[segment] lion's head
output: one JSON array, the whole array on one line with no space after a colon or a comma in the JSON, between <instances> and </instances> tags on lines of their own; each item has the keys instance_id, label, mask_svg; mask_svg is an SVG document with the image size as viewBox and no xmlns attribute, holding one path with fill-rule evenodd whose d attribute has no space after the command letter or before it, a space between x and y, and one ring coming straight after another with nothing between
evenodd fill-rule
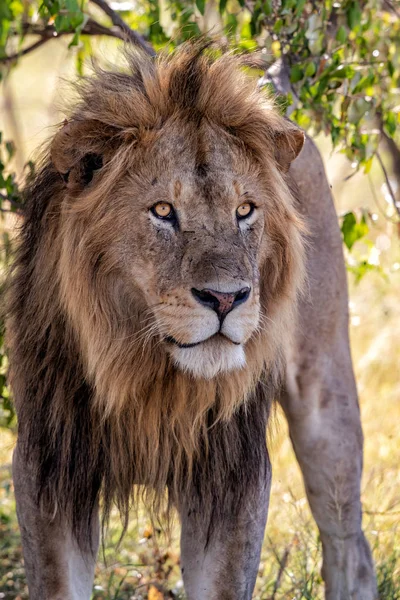
<instances>
[{"instance_id":1,"label":"lion's head","mask_svg":"<svg viewBox=\"0 0 400 600\"><path fill-rule=\"evenodd\" d=\"M159 353L168 356L175 367L197 378L211 379L231 371L245 370L249 366L248 346L263 336L265 356L284 332L276 303L294 302L301 275L300 226L284 176L302 146L304 134L277 114L270 100L256 89L256 83L239 70L242 58L228 55L216 59L195 45L157 62L137 55L130 58L131 74L100 73L83 86L81 103L61 129L52 144L52 161L64 178L67 187L63 221L64 239L61 270L66 305L76 325L85 309L89 312L77 327L87 349L87 359L93 374L99 369L93 364L104 358L99 346L112 345L117 339L124 339L124 354L134 347L144 352L155 345Z\"/></svg>"},{"instance_id":2,"label":"lion's head","mask_svg":"<svg viewBox=\"0 0 400 600\"><path fill-rule=\"evenodd\" d=\"M27 449L40 457L39 484L79 522L89 513L102 485L106 513L115 498L126 516L134 483L141 482L162 495L166 485L176 494L190 484L192 471L210 467L203 462L213 424L223 424L215 445L214 468L219 464L223 473L234 472L241 446L231 438L238 435L246 414L235 420L240 406L250 399L261 378L262 395L280 365L281 346L289 340L293 328L296 299L303 280L304 264L302 223L297 214L287 171L303 145L303 134L279 114L252 77L243 72L244 58L232 55L219 55L201 42L184 46L173 54L155 60L135 52L129 55L129 68L124 72L98 72L80 84L80 100L51 143L50 157L27 194L27 206L21 246L9 302L11 362L21 429L30 437ZM225 497L224 476L212 473L201 496L212 508ZM87 501L77 497L83 479L93 492ZM31 426L36 419L46 424L42 431ZM32 398L26 398L29 389L36 390ZM249 425L248 440L254 434Z\"/></svg>"}]
</instances>

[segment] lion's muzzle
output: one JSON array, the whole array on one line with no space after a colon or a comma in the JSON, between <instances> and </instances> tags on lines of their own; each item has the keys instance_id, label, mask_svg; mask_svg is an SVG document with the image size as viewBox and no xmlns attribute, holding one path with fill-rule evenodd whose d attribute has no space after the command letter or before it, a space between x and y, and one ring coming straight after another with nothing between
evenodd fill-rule
<instances>
[{"instance_id":1,"label":"lion's muzzle","mask_svg":"<svg viewBox=\"0 0 400 600\"><path fill-rule=\"evenodd\" d=\"M249 297L251 289L250 287L244 287L239 290L232 292L221 292L210 289L206 289L198 290L193 287L191 291L196 300L201 304L214 310L217 314L221 324L227 314L237 306L246 302Z\"/></svg>"},{"instance_id":2,"label":"lion's muzzle","mask_svg":"<svg viewBox=\"0 0 400 600\"><path fill-rule=\"evenodd\" d=\"M176 290L175 294L179 295L179 306L162 305L162 320L164 327L164 342L177 367L197 377L211 378L220 373L243 368L246 363L246 343L257 329L259 321L259 309L258 292L248 283L242 279L238 281L211 281L202 286L193 287L188 290Z\"/></svg>"}]
</instances>

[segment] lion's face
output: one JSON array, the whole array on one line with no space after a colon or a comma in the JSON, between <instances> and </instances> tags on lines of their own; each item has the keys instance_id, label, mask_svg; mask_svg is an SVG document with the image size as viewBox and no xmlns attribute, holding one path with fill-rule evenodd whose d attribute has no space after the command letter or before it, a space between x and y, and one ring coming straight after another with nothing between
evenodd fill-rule
<instances>
[{"instance_id":1,"label":"lion's face","mask_svg":"<svg viewBox=\"0 0 400 600\"><path fill-rule=\"evenodd\" d=\"M117 243L109 241L123 259L121 269L126 285L136 286L145 300L142 323L144 340L147 330L157 334L177 366L197 376L209 378L220 372L243 367L245 363L245 345L257 328L260 317L259 286L259 267L268 247L264 225L265 195L255 167L250 165L243 155L229 144L225 136L205 123L197 133L181 123L170 127L144 151L133 167L133 175L126 180L116 202L123 203ZM204 158L199 164L199 152ZM151 157L152 169L147 168ZM139 161L143 168L136 168Z\"/></svg>"}]
</instances>

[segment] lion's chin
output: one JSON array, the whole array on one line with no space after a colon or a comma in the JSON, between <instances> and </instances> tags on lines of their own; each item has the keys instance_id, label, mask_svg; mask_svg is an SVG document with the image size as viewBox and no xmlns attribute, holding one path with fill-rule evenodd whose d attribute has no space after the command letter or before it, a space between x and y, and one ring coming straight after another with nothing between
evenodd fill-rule
<instances>
[{"instance_id":1,"label":"lion's chin","mask_svg":"<svg viewBox=\"0 0 400 600\"><path fill-rule=\"evenodd\" d=\"M221 373L242 369L246 363L245 351L242 345L232 343L226 340L220 340L213 339L192 347L184 348L176 346L170 348L170 353L173 358L176 366L180 369L191 374L197 378L211 379Z\"/></svg>"}]
</instances>

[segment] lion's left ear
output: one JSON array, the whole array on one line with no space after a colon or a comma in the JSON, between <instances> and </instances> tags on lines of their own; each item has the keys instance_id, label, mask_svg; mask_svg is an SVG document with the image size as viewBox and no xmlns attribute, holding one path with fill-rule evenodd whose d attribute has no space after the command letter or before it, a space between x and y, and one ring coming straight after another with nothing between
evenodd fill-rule
<instances>
[{"instance_id":1,"label":"lion's left ear","mask_svg":"<svg viewBox=\"0 0 400 600\"><path fill-rule=\"evenodd\" d=\"M276 159L281 170L285 173L289 170L291 162L298 156L302 149L305 141L305 136L304 132L289 121L285 121L286 127L281 131L274 132L274 140L273 140Z\"/></svg>"}]
</instances>

